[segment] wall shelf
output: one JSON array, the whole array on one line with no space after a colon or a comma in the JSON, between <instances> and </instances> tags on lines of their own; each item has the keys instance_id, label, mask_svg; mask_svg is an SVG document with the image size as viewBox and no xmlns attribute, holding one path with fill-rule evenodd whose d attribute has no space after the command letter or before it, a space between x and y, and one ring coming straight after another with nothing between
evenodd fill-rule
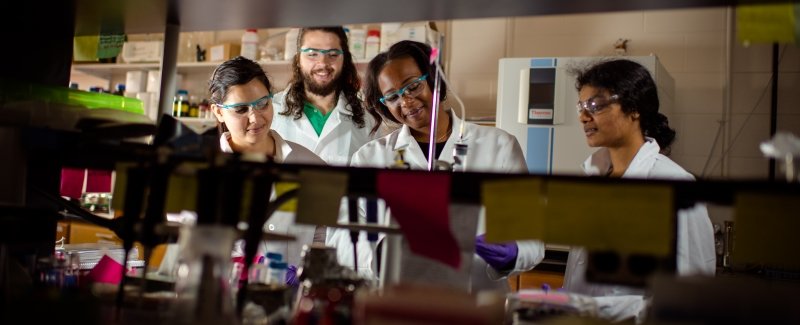
<instances>
[{"instance_id":1,"label":"wall shelf","mask_svg":"<svg viewBox=\"0 0 800 325\"><path fill-rule=\"evenodd\" d=\"M160 63L156 62L149 63L73 63L72 70L98 77L108 79L114 74L123 74L129 71L144 70L156 70L160 69ZM206 72L210 73L222 62L179 62L177 65L178 73L184 74L189 73L199 73ZM266 70L280 69L284 68L288 69L292 61L283 60L279 61L263 61L258 63ZM364 68L368 64L369 60L355 60L356 66L360 69Z\"/></svg>"}]
</instances>

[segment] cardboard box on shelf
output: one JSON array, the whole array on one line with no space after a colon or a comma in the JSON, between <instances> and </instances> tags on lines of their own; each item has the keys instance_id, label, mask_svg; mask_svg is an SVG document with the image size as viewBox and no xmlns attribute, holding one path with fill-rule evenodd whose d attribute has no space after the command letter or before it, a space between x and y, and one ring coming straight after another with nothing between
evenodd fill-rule
<instances>
[{"instance_id":1,"label":"cardboard box on shelf","mask_svg":"<svg viewBox=\"0 0 800 325\"><path fill-rule=\"evenodd\" d=\"M381 41L380 48L381 52L388 50L393 44L403 40L409 40L416 41L432 45L431 43L438 40L438 30L434 22L430 21L425 21L421 22L393 23L381 23Z\"/></svg>"},{"instance_id":2,"label":"cardboard box on shelf","mask_svg":"<svg viewBox=\"0 0 800 325\"><path fill-rule=\"evenodd\" d=\"M143 92L146 90L147 80L147 76L148 72L145 70L136 70L132 71L126 71L126 79L125 83L126 87L126 92L135 93Z\"/></svg>"},{"instance_id":3,"label":"cardboard box on shelf","mask_svg":"<svg viewBox=\"0 0 800 325\"><path fill-rule=\"evenodd\" d=\"M161 60L163 51L163 42L159 41L130 41L124 43L122 51L122 59L126 62L132 63L137 62L158 62Z\"/></svg>"},{"instance_id":4,"label":"cardboard box on shelf","mask_svg":"<svg viewBox=\"0 0 800 325\"><path fill-rule=\"evenodd\" d=\"M209 53L206 57L208 62L214 62L225 61L234 58L240 54L240 45L231 43L224 43L216 45L210 47Z\"/></svg>"}]
</instances>

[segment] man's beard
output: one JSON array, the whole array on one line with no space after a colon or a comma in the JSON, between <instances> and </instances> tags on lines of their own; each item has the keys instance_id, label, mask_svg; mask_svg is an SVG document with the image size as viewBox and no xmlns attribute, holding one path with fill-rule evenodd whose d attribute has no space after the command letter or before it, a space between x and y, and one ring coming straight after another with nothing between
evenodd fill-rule
<instances>
[{"instance_id":1,"label":"man's beard","mask_svg":"<svg viewBox=\"0 0 800 325\"><path fill-rule=\"evenodd\" d=\"M339 89L338 84L340 80L341 74L340 72L335 75L334 76L331 81L326 84L322 85L318 84L311 74L315 72L313 71L310 73L302 73L305 89L313 94L320 96L327 96L333 93ZM328 69L328 73L333 73L333 69ZM318 69L314 71L318 71L322 69Z\"/></svg>"}]
</instances>

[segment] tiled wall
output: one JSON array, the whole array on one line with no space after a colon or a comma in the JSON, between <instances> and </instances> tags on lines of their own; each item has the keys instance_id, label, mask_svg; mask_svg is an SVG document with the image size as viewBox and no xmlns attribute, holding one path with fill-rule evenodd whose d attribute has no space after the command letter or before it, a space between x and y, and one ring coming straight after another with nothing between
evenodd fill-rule
<instances>
[{"instance_id":1,"label":"tiled wall","mask_svg":"<svg viewBox=\"0 0 800 325\"><path fill-rule=\"evenodd\" d=\"M729 32L728 10L724 8L669 10L488 19L453 21L451 27L450 42L451 54L449 67L452 84L466 102L468 118L493 116L495 112L498 59L504 57L563 56L613 56L613 43L620 38L628 38L628 55L656 55L675 80L675 106L672 112L667 112L671 125L677 130L677 140L673 146L671 158L696 175L701 175L705 166L707 177L767 178L768 163L758 149L758 144L769 138L769 89L753 114L749 114L769 80L771 65L771 44L759 44L745 48L733 40L729 81L726 60ZM778 128L800 135L800 52L796 45L781 46L786 49L781 63ZM730 108L726 106L728 89L732 95ZM722 151L728 153L723 160ZM719 138L714 146L718 131Z\"/></svg>"}]
</instances>

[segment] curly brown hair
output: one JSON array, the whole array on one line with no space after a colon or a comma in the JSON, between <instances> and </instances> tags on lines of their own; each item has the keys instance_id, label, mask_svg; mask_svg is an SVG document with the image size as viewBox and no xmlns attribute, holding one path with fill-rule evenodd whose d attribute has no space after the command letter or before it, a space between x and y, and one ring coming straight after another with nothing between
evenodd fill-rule
<instances>
[{"instance_id":1,"label":"curly brown hair","mask_svg":"<svg viewBox=\"0 0 800 325\"><path fill-rule=\"evenodd\" d=\"M348 39L343 27L307 27L300 30L297 41L297 50L292 63L293 73L286 96L284 110L278 114L286 116L292 116L295 120L302 117L303 109L304 105L307 100L305 90L305 86L302 73L299 62L300 58L300 50L306 33L312 31L321 31L336 35L339 39L341 48L343 52L343 64L341 74L337 82L339 84L336 91L338 96L343 94L351 109L353 122L359 128L365 127L365 110L359 97L359 92L361 88L361 83L348 44ZM376 113L369 111L375 121L380 121Z\"/></svg>"}]
</instances>

